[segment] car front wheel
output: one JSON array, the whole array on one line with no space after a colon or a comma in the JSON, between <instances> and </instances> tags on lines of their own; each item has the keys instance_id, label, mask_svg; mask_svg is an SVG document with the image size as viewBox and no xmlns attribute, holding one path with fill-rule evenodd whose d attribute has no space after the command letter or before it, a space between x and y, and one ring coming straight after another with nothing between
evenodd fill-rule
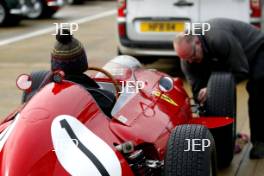
<instances>
[{"instance_id":1,"label":"car front wheel","mask_svg":"<svg viewBox=\"0 0 264 176\"><path fill-rule=\"evenodd\" d=\"M167 145L167 150L164 163L165 165L165 176L216 176L216 166L215 149L214 140L209 130L205 127L201 125L180 125L175 128L172 132ZM208 147L204 148L202 146L197 144L202 144L203 139L204 140L210 141L210 145L205 145ZM192 141L196 143L196 147L191 147L192 142L189 141Z\"/></svg>"},{"instance_id":2,"label":"car front wheel","mask_svg":"<svg viewBox=\"0 0 264 176\"><path fill-rule=\"evenodd\" d=\"M7 13L6 15L7 11L7 10L4 5L0 2L0 25L2 25L6 18L6 17Z\"/></svg>"},{"instance_id":3,"label":"car front wheel","mask_svg":"<svg viewBox=\"0 0 264 176\"><path fill-rule=\"evenodd\" d=\"M27 16L27 18L32 19L40 19L51 18L59 9L60 8L56 8L50 7L48 6L46 1L44 0L36 0L33 2L33 6L31 11Z\"/></svg>"},{"instance_id":4,"label":"car front wheel","mask_svg":"<svg viewBox=\"0 0 264 176\"><path fill-rule=\"evenodd\" d=\"M8 9L5 3L6 2L0 1L0 26L9 26L16 25L20 22L21 18L20 16L10 14L9 11L11 9Z\"/></svg>"},{"instance_id":5,"label":"car front wheel","mask_svg":"<svg viewBox=\"0 0 264 176\"><path fill-rule=\"evenodd\" d=\"M28 18L31 19L35 19L40 18L43 12L43 7L44 7L42 2L41 0L37 0L35 1L34 1L32 9L27 15Z\"/></svg>"}]
</instances>

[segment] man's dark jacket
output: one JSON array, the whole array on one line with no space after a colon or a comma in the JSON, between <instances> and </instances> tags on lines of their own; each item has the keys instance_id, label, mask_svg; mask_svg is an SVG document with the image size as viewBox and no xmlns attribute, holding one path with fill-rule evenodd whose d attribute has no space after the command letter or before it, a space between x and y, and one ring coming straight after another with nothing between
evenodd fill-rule
<instances>
[{"instance_id":1,"label":"man's dark jacket","mask_svg":"<svg viewBox=\"0 0 264 176\"><path fill-rule=\"evenodd\" d=\"M232 72L235 76L237 81L248 78L250 74L253 65L254 68L255 59L257 54L263 48L264 38L264 34L260 30L249 24L242 22L234 20L219 18L210 20L206 22L210 24L211 29L203 35L198 36L202 43L204 55L203 61L200 63L189 63L183 60L181 63L183 71L191 84L193 91L195 97L201 88L206 87L211 72L219 70ZM194 33L203 33L199 29Z\"/></svg>"}]
</instances>

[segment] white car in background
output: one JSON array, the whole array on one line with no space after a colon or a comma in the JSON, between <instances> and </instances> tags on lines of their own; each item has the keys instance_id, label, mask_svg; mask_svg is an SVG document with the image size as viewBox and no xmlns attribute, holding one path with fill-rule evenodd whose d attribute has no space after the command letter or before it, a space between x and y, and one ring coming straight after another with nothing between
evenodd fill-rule
<instances>
[{"instance_id":1,"label":"white car in background","mask_svg":"<svg viewBox=\"0 0 264 176\"><path fill-rule=\"evenodd\" d=\"M261 9L261 5L260 0L118 0L118 17L117 15L119 41L118 52L120 54L126 54L134 56L144 62L148 62L151 60L155 60L153 56L176 56L176 54L173 50L172 40L177 32L183 32L186 26L185 22L202 22L217 17L223 17L241 20L249 23L251 22L256 25L260 25ZM152 56L150 57L144 57L146 56Z\"/></svg>"}]
</instances>

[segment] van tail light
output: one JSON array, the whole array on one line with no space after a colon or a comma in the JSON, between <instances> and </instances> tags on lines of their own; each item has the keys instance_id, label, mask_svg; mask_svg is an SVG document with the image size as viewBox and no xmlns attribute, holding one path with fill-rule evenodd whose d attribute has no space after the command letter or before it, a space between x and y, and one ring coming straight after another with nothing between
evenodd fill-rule
<instances>
[{"instance_id":1,"label":"van tail light","mask_svg":"<svg viewBox=\"0 0 264 176\"><path fill-rule=\"evenodd\" d=\"M125 23L119 23L118 26L118 32L120 37L126 37L126 27Z\"/></svg>"},{"instance_id":2,"label":"van tail light","mask_svg":"<svg viewBox=\"0 0 264 176\"><path fill-rule=\"evenodd\" d=\"M126 15L126 0L118 0L118 17L125 17Z\"/></svg>"},{"instance_id":3,"label":"van tail light","mask_svg":"<svg viewBox=\"0 0 264 176\"><path fill-rule=\"evenodd\" d=\"M123 38L126 37L126 19L125 21L127 9L126 8L126 0L118 0L118 15L117 19L118 25L118 31L119 37Z\"/></svg>"},{"instance_id":4,"label":"van tail light","mask_svg":"<svg viewBox=\"0 0 264 176\"><path fill-rule=\"evenodd\" d=\"M251 24L257 27L258 28L262 27L261 26L261 0L250 0L250 10L251 8L250 20Z\"/></svg>"}]
</instances>

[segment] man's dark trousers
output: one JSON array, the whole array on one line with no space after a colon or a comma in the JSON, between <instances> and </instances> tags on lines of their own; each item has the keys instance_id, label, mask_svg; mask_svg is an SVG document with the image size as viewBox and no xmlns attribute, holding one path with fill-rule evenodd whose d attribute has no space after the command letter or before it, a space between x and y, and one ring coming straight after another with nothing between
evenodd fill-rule
<instances>
[{"instance_id":1,"label":"man's dark trousers","mask_svg":"<svg viewBox=\"0 0 264 176\"><path fill-rule=\"evenodd\" d=\"M247 90L249 94L248 106L249 110L250 126L251 136L251 140L253 144L256 142L264 142L264 132L263 134L264 126L264 46L261 46L259 50L257 55L254 60L253 63L251 63L249 80L247 84Z\"/></svg>"}]
</instances>

